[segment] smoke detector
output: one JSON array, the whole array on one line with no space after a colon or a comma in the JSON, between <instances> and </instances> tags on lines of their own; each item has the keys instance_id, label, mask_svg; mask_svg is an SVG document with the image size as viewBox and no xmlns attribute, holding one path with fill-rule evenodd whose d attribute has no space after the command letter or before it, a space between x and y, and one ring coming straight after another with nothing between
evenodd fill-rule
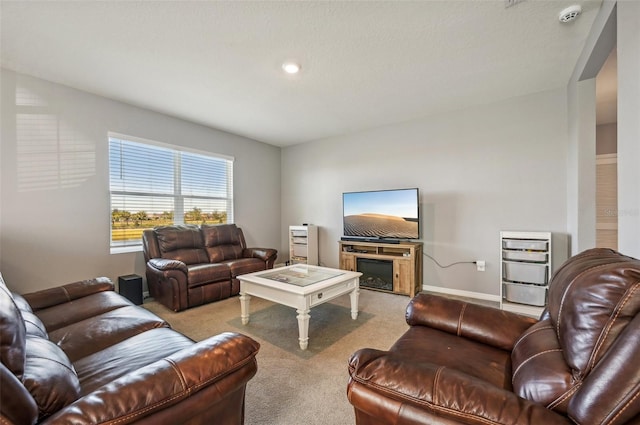
<instances>
[{"instance_id":1,"label":"smoke detector","mask_svg":"<svg viewBox=\"0 0 640 425\"><path fill-rule=\"evenodd\" d=\"M562 10L559 16L559 21L562 23L568 23L573 21L578 18L582 11L581 5L574 5Z\"/></svg>"}]
</instances>

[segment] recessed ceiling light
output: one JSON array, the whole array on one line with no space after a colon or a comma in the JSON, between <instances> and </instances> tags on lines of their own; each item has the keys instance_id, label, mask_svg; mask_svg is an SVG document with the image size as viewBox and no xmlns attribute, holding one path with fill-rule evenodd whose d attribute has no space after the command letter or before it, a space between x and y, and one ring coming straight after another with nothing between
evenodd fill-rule
<instances>
[{"instance_id":1,"label":"recessed ceiling light","mask_svg":"<svg viewBox=\"0 0 640 425\"><path fill-rule=\"evenodd\" d=\"M300 65L294 62L287 62L283 63L282 68L286 73L291 74L296 74L300 71L301 67Z\"/></svg>"},{"instance_id":2,"label":"recessed ceiling light","mask_svg":"<svg viewBox=\"0 0 640 425\"><path fill-rule=\"evenodd\" d=\"M581 6L579 5L574 5L565 9L560 13L559 18L560 22L565 23L571 22L572 21L576 19L581 14L582 10Z\"/></svg>"}]
</instances>

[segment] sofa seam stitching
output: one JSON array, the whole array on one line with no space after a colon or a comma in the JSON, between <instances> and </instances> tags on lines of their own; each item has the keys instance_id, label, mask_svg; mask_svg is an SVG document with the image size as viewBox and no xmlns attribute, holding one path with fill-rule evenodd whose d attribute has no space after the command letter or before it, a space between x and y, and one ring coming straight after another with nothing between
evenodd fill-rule
<instances>
[{"instance_id":1,"label":"sofa seam stitching","mask_svg":"<svg viewBox=\"0 0 640 425\"><path fill-rule=\"evenodd\" d=\"M593 369L595 366L595 360L597 357L597 355L608 336L614 324L617 320L622 310L628 302L634 293L638 288L640 281L636 281L633 286L626 294L622 303L615 311L609 322L601 335L602 337L596 344L593 350L591 357L588 362L589 369Z\"/></svg>"},{"instance_id":2,"label":"sofa seam stitching","mask_svg":"<svg viewBox=\"0 0 640 425\"><path fill-rule=\"evenodd\" d=\"M457 336L461 336L462 334L462 325L464 317L464 314L466 310L467 304L463 304L459 315L458 323Z\"/></svg>"},{"instance_id":3,"label":"sofa seam stitching","mask_svg":"<svg viewBox=\"0 0 640 425\"><path fill-rule=\"evenodd\" d=\"M523 366L535 358L542 355L553 352L562 352L562 349L558 348L554 349L553 349L542 351L531 356L530 356L521 363L512 374L512 381L514 381L516 376L519 372Z\"/></svg>"}]
</instances>

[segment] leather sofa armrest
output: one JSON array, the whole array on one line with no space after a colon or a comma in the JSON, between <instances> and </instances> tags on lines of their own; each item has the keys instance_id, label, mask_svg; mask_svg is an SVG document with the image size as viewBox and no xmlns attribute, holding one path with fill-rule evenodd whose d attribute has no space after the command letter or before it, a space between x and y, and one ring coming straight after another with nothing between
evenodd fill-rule
<instances>
[{"instance_id":1,"label":"leather sofa armrest","mask_svg":"<svg viewBox=\"0 0 640 425\"><path fill-rule=\"evenodd\" d=\"M495 347L510 351L519 337L531 326L536 323L536 319L491 307L452 299L430 294L420 293L411 300L406 311L406 322L412 326L426 326L466 338Z\"/></svg>"},{"instance_id":2,"label":"leather sofa armrest","mask_svg":"<svg viewBox=\"0 0 640 425\"><path fill-rule=\"evenodd\" d=\"M180 270L186 274L188 273L188 269L185 263L181 261L168 259L157 258L153 258L148 261L149 265L156 269L160 271L175 270Z\"/></svg>"},{"instance_id":3,"label":"leather sofa armrest","mask_svg":"<svg viewBox=\"0 0 640 425\"><path fill-rule=\"evenodd\" d=\"M154 423L153 416L163 417L169 410L176 406L180 410L176 412L184 422L200 416L206 417L209 409L218 402L224 403L225 396L230 392L242 387L255 375L257 368L255 357L259 349L259 344L249 337L236 333L227 332L209 338L138 370L125 375L110 383L105 385L75 401L47 419L43 424L72 423L77 425L103 423L129 424L144 419L149 423ZM176 405L192 397L198 397L201 392L206 392L206 400L188 404L189 408L183 408ZM163 423L169 423L165 415Z\"/></svg>"},{"instance_id":4,"label":"leather sofa armrest","mask_svg":"<svg viewBox=\"0 0 640 425\"><path fill-rule=\"evenodd\" d=\"M248 258L258 258L266 262L271 261L269 260L274 260L277 255L277 250L269 248L245 248L243 251L243 257Z\"/></svg>"},{"instance_id":5,"label":"leather sofa armrest","mask_svg":"<svg viewBox=\"0 0 640 425\"><path fill-rule=\"evenodd\" d=\"M96 278L70 283L65 285L42 290L22 295L34 311L61 304L99 292L106 291L114 291L114 285L108 277L98 277Z\"/></svg>"},{"instance_id":6,"label":"leather sofa armrest","mask_svg":"<svg viewBox=\"0 0 640 425\"><path fill-rule=\"evenodd\" d=\"M540 424L551 425L572 423L567 418L548 409L543 405L520 398L512 392L495 386L472 376L453 369L429 363L412 362L402 358L396 358L384 351L372 349L362 349L353 354L349 363L349 372L350 378L347 390L348 399L355 408L373 417L380 418L380 423L400 423L422 424L433 423L423 416L435 417L448 423L473 424Z\"/></svg>"}]
</instances>

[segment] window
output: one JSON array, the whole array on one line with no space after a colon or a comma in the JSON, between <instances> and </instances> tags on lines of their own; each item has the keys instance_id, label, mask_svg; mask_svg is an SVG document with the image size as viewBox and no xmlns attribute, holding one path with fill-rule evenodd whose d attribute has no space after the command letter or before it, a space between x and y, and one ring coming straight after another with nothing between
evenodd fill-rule
<instances>
[{"instance_id":1,"label":"window","mask_svg":"<svg viewBox=\"0 0 640 425\"><path fill-rule=\"evenodd\" d=\"M132 137L109 134L109 157L111 224L111 253L140 250L142 230L157 226L175 224L210 224L233 223L233 158L218 155L192 151Z\"/></svg>"}]
</instances>

